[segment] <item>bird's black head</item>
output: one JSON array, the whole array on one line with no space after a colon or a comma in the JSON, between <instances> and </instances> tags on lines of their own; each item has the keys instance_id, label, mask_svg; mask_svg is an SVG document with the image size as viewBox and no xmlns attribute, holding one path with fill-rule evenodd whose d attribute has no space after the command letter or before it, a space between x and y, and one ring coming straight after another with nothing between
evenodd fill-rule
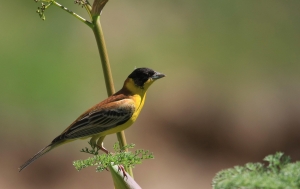
<instances>
[{"instance_id":1,"label":"bird's black head","mask_svg":"<svg viewBox=\"0 0 300 189\"><path fill-rule=\"evenodd\" d=\"M148 68L137 68L127 77L130 78L134 81L135 85L141 88L143 88L145 83L148 82L152 82L157 79L164 77L165 77L165 75L161 73L160 73Z\"/></svg>"}]
</instances>

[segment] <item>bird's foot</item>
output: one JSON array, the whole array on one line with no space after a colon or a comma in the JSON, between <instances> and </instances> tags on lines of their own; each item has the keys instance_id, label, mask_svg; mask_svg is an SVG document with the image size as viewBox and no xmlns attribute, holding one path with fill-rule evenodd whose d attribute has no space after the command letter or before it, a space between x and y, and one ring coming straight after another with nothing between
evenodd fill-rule
<instances>
[{"instance_id":1,"label":"bird's foot","mask_svg":"<svg viewBox=\"0 0 300 189\"><path fill-rule=\"evenodd\" d=\"M109 154L109 152L102 144L101 146L97 145L97 146L99 149L100 150L107 154Z\"/></svg>"},{"instance_id":2,"label":"bird's foot","mask_svg":"<svg viewBox=\"0 0 300 189\"><path fill-rule=\"evenodd\" d=\"M123 175L123 178L127 177L127 174L125 170L123 165L118 165L118 171L122 171Z\"/></svg>"}]
</instances>

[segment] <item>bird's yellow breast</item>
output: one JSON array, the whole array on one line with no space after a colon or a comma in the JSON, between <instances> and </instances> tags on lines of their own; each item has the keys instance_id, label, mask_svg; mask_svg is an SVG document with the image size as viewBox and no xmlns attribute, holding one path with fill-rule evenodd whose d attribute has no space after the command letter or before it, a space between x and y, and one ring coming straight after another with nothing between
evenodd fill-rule
<instances>
[{"instance_id":1,"label":"bird's yellow breast","mask_svg":"<svg viewBox=\"0 0 300 189\"><path fill-rule=\"evenodd\" d=\"M138 94L137 95L133 95L132 97L135 103L135 107L136 107L135 111L130 120L133 122L131 123L135 122L142 109L144 105L146 94L146 93L142 95L142 96Z\"/></svg>"},{"instance_id":2,"label":"bird's yellow breast","mask_svg":"<svg viewBox=\"0 0 300 189\"><path fill-rule=\"evenodd\" d=\"M143 108L146 96L146 92L148 88L151 84L146 84L148 85L143 88L137 87L134 83L132 79L127 79L125 82L125 84L126 88L130 91L131 95L130 95L135 104L135 111L130 119L127 123L128 123L130 127L130 125L135 122L142 109Z\"/></svg>"}]
</instances>

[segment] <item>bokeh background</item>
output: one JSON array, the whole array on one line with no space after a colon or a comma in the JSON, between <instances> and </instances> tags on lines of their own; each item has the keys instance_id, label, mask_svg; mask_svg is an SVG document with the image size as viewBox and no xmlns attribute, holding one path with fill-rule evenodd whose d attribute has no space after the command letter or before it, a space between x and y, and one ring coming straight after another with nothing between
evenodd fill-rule
<instances>
[{"instance_id":1,"label":"bokeh background","mask_svg":"<svg viewBox=\"0 0 300 189\"><path fill-rule=\"evenodd\" d=\"M144 188L164 189L169 188L211 188L211 180L218 171L237 165L260 161L267 155L282 151L291 156L293 161L300 160L300 36L300 4L298 0L285 1L279 0L249 1L193 0L135 1L114 1L108 3L102 14L102 21L116 89L120 88L124 80L135 67L150 67L168 76L157 82L150 88L145 106L137 122L126 131L128 143L135 143L137 148L148 149L154 153L156 159L147 161L133 169L137 182ZM0 188L75 188L113 188L109 172L95 173L94 167L77 172L72 165L73 160L82 159L89 157L78 151L87 145L86 141L77 141L58 148L43 157L22 172L18 173L18 167L58 135L85 110L106 97L106 93L100 61L93 34L89 28L68 14L54 6L46 10L46 21L42 21L35 12L38 5L32 1L2 1L0 8L1 15L0 46L0 131ZM74 11L87 18L85 11L71 1L61 0L59 2ZM117 136L113 135L106 138L105 143L106 147L111 150Z\"/></svg>"}]
</instances>

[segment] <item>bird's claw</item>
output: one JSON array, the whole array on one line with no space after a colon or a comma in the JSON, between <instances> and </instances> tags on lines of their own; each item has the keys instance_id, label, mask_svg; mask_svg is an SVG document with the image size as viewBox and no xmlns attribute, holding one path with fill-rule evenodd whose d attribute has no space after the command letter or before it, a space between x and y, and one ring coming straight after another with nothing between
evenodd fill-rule
<instances>
[{"instance_id":1,"label":"bird's claw","mask_svg":"<svg viewBox=\"0 0 300 189\"><path fill-rule=\"evenodd\" d=\"M126 172L123 166L122 165L118 165L118 171L122 171L123 173L123 178L125 178L126 177L127 179L127 175Z\"/></svg>"}]
</instances>

